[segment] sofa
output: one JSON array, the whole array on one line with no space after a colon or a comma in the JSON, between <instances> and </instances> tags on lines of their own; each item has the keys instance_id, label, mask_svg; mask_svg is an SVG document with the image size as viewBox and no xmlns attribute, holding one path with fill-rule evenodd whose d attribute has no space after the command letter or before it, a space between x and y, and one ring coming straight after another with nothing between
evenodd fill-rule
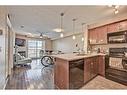
<instances>
[{"instance_id":1,"label":"sofa","mask_svg":"<svg viewBox=\"0 0 127 95\"><path fill-rule=\"evenodd\" d=\"M23 66L28 64L26 63L31 63L32 61L32 59L31 58L27 58L23 56L22 56L18 53L16 54L14 54L14 66L19 65L23 65Z\"/></svg>"}]
</instances>

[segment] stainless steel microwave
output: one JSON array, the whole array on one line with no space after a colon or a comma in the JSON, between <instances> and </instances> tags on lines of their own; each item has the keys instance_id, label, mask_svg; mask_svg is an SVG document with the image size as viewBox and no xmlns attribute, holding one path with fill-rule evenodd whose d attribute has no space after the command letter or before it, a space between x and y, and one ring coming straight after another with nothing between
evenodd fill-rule
<instances>
[{"instance_id":1,"label":"stainless steel microwave","mask_svg":"<svg viewBox=\"0 0 127 95\"><path fill-rule=\"evenodd\" d=\"M107 39L108 43L127 43L127 31L121 31L119 32L108 33L107 35Z\"/></svg>"}]
</instances>

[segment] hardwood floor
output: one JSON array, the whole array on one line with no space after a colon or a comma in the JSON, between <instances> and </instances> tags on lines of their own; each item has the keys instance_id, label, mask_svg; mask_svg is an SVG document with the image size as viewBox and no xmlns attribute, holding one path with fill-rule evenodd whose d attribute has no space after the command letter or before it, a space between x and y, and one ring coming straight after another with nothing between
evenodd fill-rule
<instances>
[{"instance_id":1,"label":"hardwood floor","mask_svg":"<svg viewBox=\"0 0 127 95\"><path fill-rule=\"evenodd\" d=\"M8 81L7 85L5 89L54 89L56 88L54 84L53 66L47 67L43 67L40 62L40 60L33 60L33 62L27 66L23 67L19 67L14 69L13 73L10 77Z\"/></svg>"},{"instance_id":2,"label":"hardwood floor","mask_svg":"<svg viewBox=\"0 0 127 95\"><path fill-rule=\"evenodd\" d=\"M15 68L12 75L10 76L7 84L5 89L15 89L13 90L18 89L20 90L25 89L23 90L28 89L36 90L43 89L56 89L56 86L54 84L54 71L53 66L47 67L43 67L40 62L40 60L33 60L33 62L29 65L28 66ZM124 89L122 88L127 89L127 86L125 86L121 84L115 82L104 78L102 77L98 76L92 80L85 85L81 88L82 90L85 89Z\"/></svg>"}]
</instances>

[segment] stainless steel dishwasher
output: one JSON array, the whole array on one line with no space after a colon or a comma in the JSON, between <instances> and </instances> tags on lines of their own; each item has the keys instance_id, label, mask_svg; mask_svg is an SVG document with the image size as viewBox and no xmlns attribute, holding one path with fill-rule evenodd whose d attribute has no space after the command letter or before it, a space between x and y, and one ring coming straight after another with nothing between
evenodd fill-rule
<instances>
[{"instance_id":1,"label":"stainless steel dishwasher","mask_svg":"<svg viewBox=\"0 0 127 95\"><path fill-rule=\"evenodd\" d=\"M84 59L80 59L78 60L70 61L69 64L69 88L72 89L77 89L81 88L84 84Z\"/></svg>"}]
</instances>

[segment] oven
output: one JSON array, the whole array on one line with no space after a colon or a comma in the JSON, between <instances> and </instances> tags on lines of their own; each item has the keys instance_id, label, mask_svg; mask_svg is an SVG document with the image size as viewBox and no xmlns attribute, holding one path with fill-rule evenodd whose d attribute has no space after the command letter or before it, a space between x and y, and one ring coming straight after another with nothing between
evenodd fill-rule
<instances>
[{"instance_id":1,"label":"oven","mask_svg":"<svg viewBox=\"0 0 127 95\"><path fill-rule=\"evenodd\" d=\"M125 85L127 85L127 58L125 56L125 52L127 52L127 48L123 47L125 48L110 48L109 51L109 55L108 55L104 58L106 58L105 62L106 64L105 68L106 66L105 72L107 73L105 74L107 79L110 79L117 82L121 83Z\"/></svg>"}]
</instances>

